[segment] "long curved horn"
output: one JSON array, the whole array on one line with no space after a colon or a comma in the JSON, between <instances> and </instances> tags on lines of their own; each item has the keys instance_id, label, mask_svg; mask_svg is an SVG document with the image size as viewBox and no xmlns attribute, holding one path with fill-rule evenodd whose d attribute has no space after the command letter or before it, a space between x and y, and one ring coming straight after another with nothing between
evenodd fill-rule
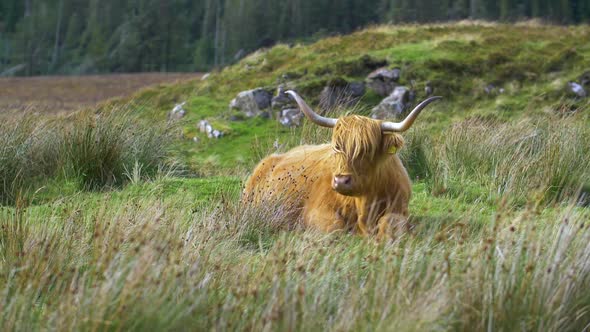
<instances>
[{"instance_id":1,"label":"long curved horn","mask_svg":"<svg viewBox=\"0 0 590 332\"><path fill-rule=\"evenodd\" d=\"M289 90L285 92L293 97L298 105L301 111L313 122L321 126L325 127L332 128L336 125L337 119L324 117L314 112L300 96L296 92Z\"/></svg>"},{"instance_id":2,"label":"long curved horn","mask_svg":"<svg viewBox=\"0 0 590 332\"><path fill-rule=\"evenodd\" d=\"M433 96L423 101L414 108L410 113L403 121L398 123L386 121L382 122L381 127L382 132L403 132L409 129L412 125L422 110L429 104L436 100L443 99L439 96Z\"/></svg>"}]
</instances>

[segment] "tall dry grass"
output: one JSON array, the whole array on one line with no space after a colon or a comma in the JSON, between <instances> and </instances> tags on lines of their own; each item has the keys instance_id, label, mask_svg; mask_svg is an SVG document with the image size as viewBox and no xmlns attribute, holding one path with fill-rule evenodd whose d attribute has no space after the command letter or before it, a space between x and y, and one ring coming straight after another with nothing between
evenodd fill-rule
<instances>
[{"instance_id":1,"label":"tall dry grass","mask_svg":"<svg viewBox=\"0 0 590 332\"><path fill-rule=\"evenodd\" d=\"M408 136L408 146L402 153L411 173L427 179L434 193L449 193L456 196L467 193L471 187L475 189L470 193L480 198L494 200L507 195L513 203L522 204L535 196L541 196L547 203L575 198L579 189L590 182L590 128L583 122L572 118L563 119L523 120L517 123L502 124L477 120L468 120L457 124L437 137L429 137L418 129Z\"/></svg>"},{"instance_id":2,"label":"tall dry grass","mask_svg":"<svg viewBox=\"0 0 590 332\"><path fill-rule=\"evenodd\" d=\"M274 206L255 211L218 197L205 209L193 211L187 203L191 195L181 193L163 198L156 196L79 201L46 209L3 209L0 214L0 312L0 325L5 330L21 331L42 330L302 330L350 331L363 330L396 330L413 331L436 330L504 330L582 331L590 321L590 229L587 224L588 211L565 209L550 216L540 214L534 205L520 212L510 212L499 206L498 211L483 229L460 221L479 211L469 212L452 225L435 222L420 224L413 232L386 244L346 234L323 234L308 230L287 230L280 209Z\"/></svg>"},{"instance_id":3,"label":"tall dry grass","mask_svg":"<svg viewBox=\"0 0 590 332\"><path fill-rule=\"evenodd\" d=\"M6 116L0 120L0 204L13 204L20 200L26 200L39 188L46 184L49 179L71 180L79 183L80 189L97 189L124 184L132 177L143 178L153 176L168 163L169 150L172 140L171 129L163 125L155 125L141 120L123 107L98 113L84 112L57 119L38 118L29 115L20 117Z\"/></svg>"}]
</instances>

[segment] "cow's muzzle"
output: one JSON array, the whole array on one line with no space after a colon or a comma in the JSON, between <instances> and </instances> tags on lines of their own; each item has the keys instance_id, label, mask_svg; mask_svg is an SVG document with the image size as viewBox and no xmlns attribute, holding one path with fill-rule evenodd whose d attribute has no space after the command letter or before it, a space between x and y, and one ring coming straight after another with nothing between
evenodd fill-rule
<instances>
[{"instance_id":1,"label":"cow's muzzle","mask_svg":"<svg viewBox=\"0 0 590 332\"><path fill-rule=\"evenodd\" d=\"M342 194L349 194L352 192L353 188L353 183L352 176L350 175L337 175L333 177L332 186L332 188L336 191Z\"/></svg>"}]
</instances>

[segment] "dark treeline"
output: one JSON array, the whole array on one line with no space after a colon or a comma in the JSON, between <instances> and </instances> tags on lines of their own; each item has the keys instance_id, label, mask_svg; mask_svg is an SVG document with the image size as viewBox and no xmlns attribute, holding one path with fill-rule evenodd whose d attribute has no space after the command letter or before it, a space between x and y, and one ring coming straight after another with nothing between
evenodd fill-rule
<instances>
[{"instance_id":1,"label":"dark treeline","mask_svg":"<svg viewBox=\"0 0 590 332\"><path fill-rule=\"evenodd\" d=\"M477 19L509 21L532 18L540 18L554 23L569 24L590 21L590 0L304 0L36 0L1 0L0 5L0 75L80 74L110 72L166 71L186 71L205 70L232 62L241 55L261 47L269 46L275 42L315 37L333 33L345 33L372 23L437 22L470 18Z\"/></svg>"}]
</instances>

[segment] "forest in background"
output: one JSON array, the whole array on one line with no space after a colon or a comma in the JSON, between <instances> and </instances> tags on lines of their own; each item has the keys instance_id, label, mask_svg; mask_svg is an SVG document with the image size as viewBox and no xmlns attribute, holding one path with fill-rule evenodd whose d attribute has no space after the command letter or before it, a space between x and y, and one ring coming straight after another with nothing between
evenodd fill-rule
<instances>
[{"instance_id":1,"label":"forest in background","mask_svg":"<svg viewBox=\"0 0 590 332\"><path fill-rule=\"evenodd\" d=\"M558 24L576 24L590 21L590 0L322 0L112 0L1 0L0 5L0 76L65 74L70 75L121 72L162 72L205 71L231 63L259 48L270 46L279 41L283 42L311 40L331 34L347 33L366 25L384 23L427 23L466 19L477 19L499 21L512 21L535 18Z\"/></svg>"}]
</instances>

